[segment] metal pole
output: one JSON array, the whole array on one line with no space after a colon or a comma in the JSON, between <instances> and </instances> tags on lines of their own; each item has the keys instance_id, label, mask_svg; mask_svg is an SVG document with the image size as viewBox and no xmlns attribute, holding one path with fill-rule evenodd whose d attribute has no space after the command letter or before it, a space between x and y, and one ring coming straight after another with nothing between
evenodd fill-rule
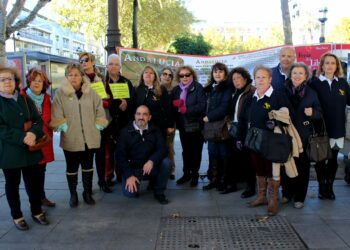
<instances>
[{"instance_id":1,"label":"metal pole","mask_svg":"<svg viewBox=\"0 0 350 250\"><path fill-rule=\"evenodd\" d=\"M107 35L107 45L105 49L107 50L108 55L114 53L116 53L116 48L121 46L121 39L120 41L121 34L119 29L118 18L119 18L118 11L118 0L108 0L108 27L106 37Z\"/></svg>"},{"instance_id":2,"label":"metal pole","mask_svg":"<svg viewBox=\"0 0 350 250\"><path fill-rule=\"evenodd\" d=\"M327 7L325 7L325 8L318 11L321 13L323 13L323 17L319 18L318 20L320 21L321 25L321 32L319 42L321 43L325 43L325 23L327 20L327 19L326 15L328 11Z\"/></svg>"}]
</instances>

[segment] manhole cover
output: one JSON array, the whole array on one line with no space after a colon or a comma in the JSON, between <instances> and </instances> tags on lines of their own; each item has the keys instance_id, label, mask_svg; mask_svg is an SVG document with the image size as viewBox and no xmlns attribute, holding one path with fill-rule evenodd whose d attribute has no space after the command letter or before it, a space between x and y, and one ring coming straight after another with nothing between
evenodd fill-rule
<instances>
[{"instance_id":1,"label":"manhole cover","mask_svg":"<svg viewBox=\"0 0 350 250\"><path fill-rule=\"evenodd\" d=\"M229 249L294 249L307 249L286 219L278 216L270 217L248 215L246 216L222 217L163 217L161 221L159 234L156 247L157 250L194 249L222 250Z\"/></svg>"}]
</instances>

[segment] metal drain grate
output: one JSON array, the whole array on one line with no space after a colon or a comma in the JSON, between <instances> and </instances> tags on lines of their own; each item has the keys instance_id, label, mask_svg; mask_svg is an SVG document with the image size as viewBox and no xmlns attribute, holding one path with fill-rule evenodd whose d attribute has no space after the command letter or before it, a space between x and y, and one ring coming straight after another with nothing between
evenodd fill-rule
<instances>
[{"instance_id":1,"label":"metal drain grate","mask_svg":"<svg viewBox=\"0 0 350 250\"><path fill-rule=\"evenodd\" d=\"M211 250L240 249L307 249L286 219L278 216L270 217L248 215L246 216L222 217L180 217L176 218L170 217L162 217L161 222L160 229L156 247L157 250L166 250L203 249Z\"/></svg>"}]
</instances>

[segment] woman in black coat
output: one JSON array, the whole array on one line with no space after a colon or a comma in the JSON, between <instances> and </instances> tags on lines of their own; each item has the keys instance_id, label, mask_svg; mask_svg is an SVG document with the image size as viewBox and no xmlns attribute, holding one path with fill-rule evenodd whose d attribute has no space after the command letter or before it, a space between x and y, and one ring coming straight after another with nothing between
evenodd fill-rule
<instances>
[{"instance_id":1,"label":"woman in black coat","mask_svg":"<svg viewBox=\"0 0 350 250\"><path fill-rule=\"evenodd\" d=\"M294 158L298 173L298 176L294 178L285 177L283 188L283 197L282 201L287 202L292 199L294 199L294 208L303 208L307 192L309 180L310 166L310 161L306 154L306 149L308 145L308 140L313 132L313 124L321 119L322 115L321 107L317 95L314 90L310 88L307 84L309 77L308 67L303 63L294 63L291 68L285 86L286 94L290 101L293 111L292 121L300 136L302 141L304 151L299 156L299 158Z\"/></svg>"},{"instance_id":2,"label":"woman in black coat","mask_svg":"<svg viewBox=\"0 0 350 250\"><path fill-rule=\"evenodd\" d=\"M318 76L310 83L310 87L316 91L322 108L327 132L330 139L330 143L332 150L332 156L326 164L326 161L318 162L315 167L319 184L319 193L318 197L321 199L326 199L335 200L335 195L333 189L333 184L338 167L337 158L340 148L343 148L345 133L345 111L346 105L350 105L350 89L348 84L344 78L341 78L343 75L341 64L337 56L331 53L326 53L321 56L320 63L316 75Z\"/></svg>"},{"instance_id":3,"label":"woman in black coat","mask_svg":"<svg viewBox=\"0 0 350 250\"><path fill-rule=\"evenodd\" d=\"M200 168L202 152L204 140L201 132L203 125L203 119L205 112L206 102L206 98L201 84L197 82L197 76L194 70L189 66L181 66L176 73L176 79L180 84L174 88L172 94L173 112L176 122L176 127L179 131L180 139L182 147L183 165L183 176L175 182L179 185L191 181L190 185L194 187L198 185L199 170Z\"/></svg>"}]
</instances>

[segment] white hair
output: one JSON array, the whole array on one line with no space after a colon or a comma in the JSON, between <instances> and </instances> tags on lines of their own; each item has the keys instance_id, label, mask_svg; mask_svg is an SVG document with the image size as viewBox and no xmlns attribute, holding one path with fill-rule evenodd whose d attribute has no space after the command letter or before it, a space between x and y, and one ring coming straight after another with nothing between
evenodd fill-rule
<instances>
[{"instance_id":1,"label":"white hair","mask_svg":"<svg viewBox=\"0 0 350 250\"><path fill-rule=\"evenodd\" d=\"M119 61L120 61L120 58L117 54L113 53L114 54L110 54L107 59L107 63L109 63L111 59L115 59Z\"/></svg>"}]
</instances>

